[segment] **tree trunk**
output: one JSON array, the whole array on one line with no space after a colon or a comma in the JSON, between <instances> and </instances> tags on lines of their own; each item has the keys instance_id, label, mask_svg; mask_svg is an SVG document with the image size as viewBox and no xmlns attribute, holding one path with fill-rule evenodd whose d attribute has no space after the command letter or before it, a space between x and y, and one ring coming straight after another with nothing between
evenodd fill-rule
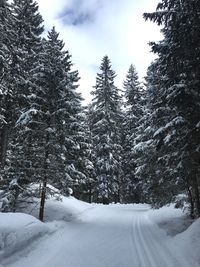
<instances>
[{"instance_id":1,"label":"tree trunk","mask_svg":"<svg viewBox=\"0 0 200 267\"><path fill-rule=\"evenodd\" d=\"M2 169L4 168L6 160L7 149L8 143L8 127L5 125L1 131L0 138L0 165Z\"/></svg>"},{"instance_id":2,"label":"tree trunk","mask_svg":"<svg viewBox=\"0 0 200 267\"><path fill-rule=\"evenodd\" d=\"M39 220L42 221L44 220L44 214L45 200L46 196L47 180L47 176L45 176L42 186L41 197L40 205L39 216Z\"/></svg>"},{"instance_id":3,"label":"tree trunk","mask_svg":"<svg viewBox=\"0 0 200 267\"><path fill-rule=\"evenodd\" d=\"M193 180L194 185L195 201L196 211L197 217L200 217L200 200L199 189L198 184L197 175L194 175Z\"/></svg>"},{"instance_id":4,"label":"tree trunk","mask_svg":"<svg viewBox=\"0 0 200 267\"><path fill-rule=\"evenodd\" d=\"M19 188L15 188L14 191L13 196L14 194L14 198L12 206L12 212L16 213L14 212L16 212L18 197L19 197Z\"/></svg>"},{"instance_id":5,"label":"tree trunk","mask_svg":"<svg viewBox=\"0 0 200 267\"><path fill-rule=\"evenodd\" d=\"M119 188L117 198L117 203L121 203L121 190Z\"/></svg>"},{"instance_id":6,"label":"tree trunk","mask_svg":"<svg viewBox=\"0 0 200 267\"><path fill-rule=\"evenodd\" d=\"M194 215L194 202L191 190L188 184L187 186L188 196L190 204L190 216L193 220L195 216Z\"/></svg>"},{"instance_id":7,"label":"tree trunk","mask_svg":"<svg viewBox=\"0 0 200 267\"><path fill-rule=\"evenodd\" d=\"M45 154L45 165L44 163L45 175L43 181L42 187L41 198L39 214L39 218L42 222L44 218L44 212L45 202L46 194L48 175L48 171L47 173L48 168L48 164L49 150L49 132L46 137L46 141Z\"/></svg>"},{"instance_id":8,"label":"tree trunk","mask_svg":"<svg viewBox=\"0 0 200 267\"><path fill-rule=\"evenodd\" d=\"M92 203L92 185L90 183L89 188L89 203Z\"/></svg>"}]
</instances>

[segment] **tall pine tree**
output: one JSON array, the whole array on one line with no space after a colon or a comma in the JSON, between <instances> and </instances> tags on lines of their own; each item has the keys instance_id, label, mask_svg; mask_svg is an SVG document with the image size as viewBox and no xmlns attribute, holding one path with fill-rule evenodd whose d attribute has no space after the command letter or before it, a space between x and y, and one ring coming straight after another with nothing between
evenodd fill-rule
<instances>
[{"instance_id":1,"label":"tall pine tree","mask_svg":"<svg viewBox=\"0 0 200 267\"><path fill-rule=\"evenodd\" d=\"M4 169L6 161L6 156L7 152L8 142L10 131L13 125L13 116L14 112L13 110L15 106L15 86L13 86L12 72L13 60L12 56L15 50L14 45L14 41L16 37L13 27L15 21L11 9L10 5L7 0L0 0L0 29L1 33L0 40L0 96L0 165L1 171Z\"/></svg>"},{"instance_id":2,"label":"tall pine tree","mask_svg":"<svg viewBox=\"0 0 200 267\"><path fill-rule=\"evenodd\" d=\"M29 162L27 171L32 173L31 177L34 182L38 181L42 183L41 201L39 218L43 221L47 186L48 182L61 190L63 194L67 194L69 186L74 186L82 182L86 177L78 168L85 139L82 124L82 113L81 98L80 94L76 92L77 87L77 83L79 79L77 71L72 71L72 65L68 51L63 51L64 43L58 37L59 35L54 28L48 33L48 39L43 41L43 49L40 54L40 64L36 63L33 72L33 78L32 82L34 93L30 109L23 113L18 121L18 126L20 127L25 145L24 149L28 149L25 155L25 162Z\"/></svg>"},{"instance_id":3,"label":"tall pine tree","mask_svg":"<svg viewBox=\"0 0 200 267\"><path fill-rule=\"evenodd\" d=\"M200 10L200 3L196 0L188 1L172 0L168 1L164 0L158 4L156 12L144 15L146 19L150 19L158 24L163 26L162 31L164 38L160 43L151 43L153 52L157 53L159 57L158 68L162 78L160 85L160 96L156 102L160 107L160 112L157 113L154 136L154 140L157 140L157 150L160 155L161 170L160 177L165 173L173 190L173 181L184 183L186 191L190 199L192 213L200 217L199 179L199 161L200 157L199 150L199 127L200 99L199 88L200 74L199 70L200 38L196 30L199 26L200 20L199 14Z\"/></svg>"},{"instance_id":4,"label":"tall pine tree","mask_svg":"<svg viewBox=\"0 0 200 267\"><path fill-rule=\"evenodd\" d=\"M143 106L144 102L143 95L143 89L139 81L138 75L134 66L130 65L126 78L123 84L125 93L124 95L125 99L125 107L123 125L123 163L124 179L123 183L124 191L124 200L132 202L140 202L140 194L138 186L138 182L136 176L134 175L135 169L135 161L134 157L132 153L132 149L134 145L134 141L136 137L137 129L139 122L143 115Z\"/></svg>"},{"instance_id":5,"label":"tall pine tree","mask_svg":"<svg viewBox=\"0 0 200 267\"><path fill-rule=\"evenodd\" d=\"M37 3L31 0L26 1L20 0L16 0L11 3L9 15L12 27L6 29L9 36L7 39L7 45L9 45L9 50L10 56L9 61L8 92L12 92L12 95L7 93L6 102L6 115L8 118L8 122L5 128L7 134L4 134L5 142L3 142L4 146L3 152L4 158L4 166L6 162L6 169L4 172L4 180L7 185L10 183L16 185L11 187L11 200L14 192L14 202L19 193L23 188L24 179L30 178L28 173L23 170L22 166L25 160L28 165L28 160L22 158L26 156L27 147L24 143L24 140L20 137L19 127L16 127L16 123L21 115L28 109L29 109L31 104L30 97L34 94L31 80L33 75L32 70L34 65L38 60L39 52L41 49L41 38L40 36L43 31L42 18L38 11L38 7ZM6 187L10 190L9 186Z\"/></svg>"},{"instance_id":6,"label":"tall pine tree","mask_svg":"<svg viewBox=\"0 0 200 267\"><path fill-rule=\"evenodd\" d=\"M95 159L94 164L96 172L98 184L97 188L98 192L98 200L105 203L111 201L120 201L121 195L121 181L122 177L121 154L122 149L121 144L121 131L120 127L121 123L121 101L118 88L114 85L114 80L116 76L115 72L111 68L111 64L108 56L105 56L102 61L100 68L100 73L97 74L96 83L93 93L94 97L92 103L91 123L90 127L92 134L95 152Z\"/></svg>"}]
</instances>

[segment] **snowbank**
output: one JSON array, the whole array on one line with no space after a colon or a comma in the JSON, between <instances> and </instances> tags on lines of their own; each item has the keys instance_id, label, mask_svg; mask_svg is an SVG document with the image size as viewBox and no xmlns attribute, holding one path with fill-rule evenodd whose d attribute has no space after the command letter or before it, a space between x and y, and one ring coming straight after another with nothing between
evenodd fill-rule
<instances>
[{"instance_id":1,"label":"snowbank","mask_svg":"<svg viewBox=\"0 0 200 267\"><path fill-rule=\"evenodd\" d=\"M61 220L66 221L74 221L80 218L81 214L91 206L91 205L82 201L80 201L73 197L62 197L62 199L61 201L57 201L53 199L49 199L46 204L45 213L45 221Z\"/></svg>"},{"instance_id":2,"label":"snowbank","mask_svg":"<svg viewBox=\"0 0 200 267\"><path fill-rule=\"evenodd\" d=\"M200 241L199 243L200 237L200 219L194 221L185 213L180 209L175 209L173 205L169 205L161 208L157 210L148 210L148 217L162 229L168 237L166 240L168 240L170 249L175 252L176 255L181 257L181 255L187 255L188 259L192 260L195 264L190 266L197 266L196 263L200 266Z\"/></svg>"},{"instance_id":3,"label":"snowbank","mask_svg":"<svg viewBox=\"0 0 200 267\"><path fill-rule=\"evenodd\" d=\"M178 218L185 215L183 211L180 209L178 209L174 208L174 204L171 204L158 209L153 209L149 210L148 215L152 221L153 220L155 223L159 223L173 218Z\"/></svg>"},{"instance_id":4,"label":"snowbank","mask_svg":"<svg viewBox=\"0 0 200 267\"><path fill-rule=\"evenodd\" d=\"M173 242L177 245L175 246L179 246L183 252L184 255L190 255L190 257L194 259L199 265L200 267L200 219L198 219L185 231L182 233L177 235L173 238Z\"/></svg>"},{"instance_id":5,"label":"snowbank","mask_svg":"<svg viewBox=\"0 0 200 267\"><path fill-rule=\"evenodd\" d=\"M91 204L78 200L72 196L66 197L61 194L60 190L49 184L48 183L45 204L44 217L44 222L61 221L70 221L78 219L84 211L92 206ZM31 197L25 201L20 201L17 208L17 212L25 213L33 216L38 218L40 205L40 198L35 197ZM29 186L30 192L33 192L35 196L39 196L41 188L40 184L34 183Z\"/></svg>"},{"instance_id":6,"label":"snowbank","mask_svg":"<svg viewBox=\"0 0 200 267\"><path fill-rule=\"evenodd\" d=\"M61 220L68 221L73 221L79 219L82 213L86 210L91 207L91 205L82 201L80 201L73 197L62 197L62 201L57 201L52 199L47 201L46 205L45 214L45 221Z\"/></svg>"},{"instance_id":7,"label":"snowbank","mask_svg":"<svg viewBox=\"0 0 200 267\"><path fill-rule=\"evenodd\" d=\"M159 209L153 209L149 210L148 215L151 220L152 221L157 224L160 228L165 230L166 234L170 236L175 236L175 235L184 231L191 225L192 221L192 220L182 209L178 209L174 208L174 204L170 204L172 205L165 206Z\"/></svg>"},{"instance_id":8,"label":"snowbank","mask_svg":"<svg viewBox=\"0 0 200 267\"><path fill-rule=\"evenodd\" d=\"M0 260L4 258L5 257L7 257L17 251L22 249L26 246L32 241L36 239L37 237L41 236L50 231L49 227L32 216L20 213L0 213Z\"/></svg>"},{"instance_id":9,"label":"snowbank","mask_svg":"<svg viewBox=\"0 0 200 267\"><path fill-rule=\"evenodd\" d=\"M82 201L77 200L73 197L67 197L61 196L60 199L62 200L57 200L53 198L47 199L45 204L44 219L45 222L60 221L70 221L77 220L83 212L87 209L91 207L91 205ZM19 210L25 213L30 214L37 218L38 218L39 210L40 200L35 198L34 203L30 204L26 207Z\"/></svg>"},{"instance_id":10,"label":"snowbank","mask_svg":"<svg viewBox=\"0 0 200 267\"><path fill-rule=\"evenodd\" d=\"M0 263L2 258L6 258L10 256L16 252L21 250L30 244L38 238L44 236L45 234L49 234L53 233L57 229L66 225L65 221L71 221L78 220L83 212L88 209L92 207L92 205L78 200L72 197L62 197L62 202L52 198L46 201L45 212L45 222L49 223L42 223L37 219L39 211L39 199L34 199L34 203L28 205L22 209L19 209L24 213L0 213Z\"/></svg>"}]
</instances>

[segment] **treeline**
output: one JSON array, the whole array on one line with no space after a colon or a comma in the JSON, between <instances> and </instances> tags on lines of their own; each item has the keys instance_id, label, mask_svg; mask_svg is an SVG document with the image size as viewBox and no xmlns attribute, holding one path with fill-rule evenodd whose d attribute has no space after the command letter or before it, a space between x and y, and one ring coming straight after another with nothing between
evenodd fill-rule
<instances>
[{"instance_id":1,"label":"treeline","mask_svg":"<svg viewBox=\"0 0 200 267\"><path fill-rule=\"evenodd\" d=\"M157 43L150 43L152 50L158 56L148 69L144 85L140 84L135 66L131 65L123 82L123 89L117 88L115 84L116 74L107 55L103 57L92 93L93 99L88 107L82 107L82 97L77 91L79 79L78 71L74 71L70 53L65 50L64 44L53 27L46 38L42 38L43 30L43 20L38 11L38 4L32 0L14 0L11 4L6 0L0 0L0 25L1 29L0 50L0 146L0 197L3 211L15 211L18 202L35 195L40 196L40 219L43 219L45 200L48 194L48 184L55 186L65 195L69 195L72 187L75 196L86 201L107 203L112 202L133 203L146 202L158 207L173 201L184 201L189 202L191 217L200 217L199 175L200 171L200 37L199 31L200 23L200 3L196 0L181 0L161 1L154 13L144 14L145 19L151 20L162 26L163 40ZM38 191L32 189L37 187Z\"/></svg>"}]
</instances>

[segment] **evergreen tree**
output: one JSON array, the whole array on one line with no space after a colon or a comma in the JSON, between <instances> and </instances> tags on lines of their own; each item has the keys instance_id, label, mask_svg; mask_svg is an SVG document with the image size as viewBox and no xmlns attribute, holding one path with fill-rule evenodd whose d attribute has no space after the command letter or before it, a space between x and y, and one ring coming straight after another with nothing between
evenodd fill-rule
<instances>
[{"instance_id":1,"label":"evergreen tree","mask_svg":"<svg viewBox=\"0 0 200 267\"><path fill-rule=\"evenodd\" d=\"M3 194L3 198L7 201L4 201L4 205L2 206L2 210L15 210L15 205L19 187L18 188L17 184L15 180L9 179L8 172L8 167L10 162L7 155L11 155L10 147L9 147L12 134L14 131L14 127L16 116L17 99L16 96L16 79L15 81L16 67L15 69L16 63L15 57L17 50L15 44L17 37L14 27L16 23L15 17L13 15L11 7L8 1L1 0L0 3L0 27L1 31L0 44L0 76L1 80L0 89L0 165L1 187Z\"/></svg>"},{"instance_id":2,"label":"evergreen tree","mask_svg":"<svg viewBox=\"0 0 200 267\"><path fill-rule=\"evenodd\" d=\"M126 80L123 82L125 93L125 111L123 125L123 160L124 180L123 184L124 190L124 201L136 202L140 202L140 194L139 189L137 186L138 182L134 174L135 164L135 160L132 153L132 149L134 145L134 140L136 137L136 130L141 118L143 114L143 107L144 101L143 96L143 89L139 81L137 73L135 67L131 65L126 76Z\"/></svg>"},{"instance_id":3,"label":"evergreen tree","mask_svg":"<svg viewBox=\"0 0 200 267\"><path fill-rule=\"evenodd\" d=\"M76 190L72 190L74 191L74 195L78 198L91 203L95 199L95 194L96 178L94 164L93 165L94 157L94 148L92 140L92 136L89 127L91 118L90 115L90 106L83 114L83 120L79 123L81 123L84 135L82 135L82 143L79 156L78 165L78 169L82 171L85 175L85 179L80 183L79 182L76 186Z\"/></svg>"},{"instance_id":4,"label":"evergreen tree","mask_svg":"<svg viewBox=\"0 0 200 267\"><path fill-rule=\"evenodd\" d=\"M12 109L14 108L14 92L15 88L12 85L12 54L14 50L13 41L14 43L15 36L13 28L14 20L9 3L5 0L0 0L0 29L1 33L0 40L0 96L0 163L1 173L4 168L6 161L6 157L8 142L8 138L11 126L13 123L13 113Z\"/></svg>"},{"instance_id":5,"label":"evergreen tree","mask_svg":"<svg viewBox=\"0 0 200 267\"><path fill-rule=\"evenodd\" d=\"M7 141L1 143L4 143L4 165L6 156L7 145L5 143L11 143L11 140L18 135L15 131L15 124L21 113L29 106L28 101L28 97L30 94L29 89L31 88L30 84L31 70L33 64L36 60L36 56L41 42L39 35L43 32L43 25L41 27L42 19L39 13L37 12L38 8L36 2L30 1L15 1L9 6L6 1L1 1L5 3L2 12L2 25L5 33L2 42L3 48L7 47L7 53L3 55L7 55L7 71L3 71L6 76L7 85L4 84L4 89L6 88L7 95L5 100L6 106L5 110L7 119ZM13 143L17 143L15 139ZM27 60L31 58L33 60Z\"/></svg>"},{"instance_id":6,"label":"evergreen tree","mask_svg":"<svg viewBox=\"0 0 200 267\"><path fill-rule=\"evenodd\" d=\"M164 0L158 4L156 12L144 15L146 19L150 19L163 26L162 31L165 39L158 43L151 43L152 50L159 55L159 64L158 68L162 78L160 85L160 97L156 102L160 107L160 113L157 112L155 119L158 122L155 127L154 138L158 142L157 150L163 156L159 157L162 167L160 175L164 172L168 178L168 184L171 183L171 189L173 189L173 181L184 183L187 192L190 199L192 211L198 216L200 215L199 182L199 145L200 141L199 136L199 109L200 105L199 82L199 68L200 38L196 30L199 26L200 20L199 14L200 10L200 4L198 0L186 1L172 0L168 1Z\"/></svg>"},{"instance_id":7,"label":"evergreen tree","mask_svg":"<svg viewBox=\"0 0 200 267\"><path fill-rule=\"evenodd\" d=\"M163 125L170 125L168 123L174 115L174 111L172 110L166 105L165 98L163 98L163 93L161 85L165 78L160 72L159 65L159 60L157 60L148 69L146 80L146 110L137 131L137 136L133 150L133 153L136 160L136 164L135 175L141 183L144 201L150 202L155 206L163 205L170 202L176 194L180 193L181 183L177 179L174 167L172 164L172 155L168 143L168 136L165 140L157 137L165 131Z\"/></svg>"},{"instance_id":8,"label":"evergreen tree","mask_svg":"<svg viewBox=\"0 0 200 267\"><path fill-rule=\"evenodd\" d=\"M42 17L38 11L39 8L37 3L33 0L14 0L12 4L12 10L15 21L14 29L16 35L16 39L14 43L15 47L15 52L13 55L13 67L12 65L14 81L16 90L16 95L17 105L15 115L16 122L21 114L29 108L31 104L31 98L35 92L34 93L32 84L33 66L39 63L39 53L42 49L41 35L44 30L43 25L43 21ZM16 138L16 136L13 137Z\"/></svg>"},{"instance_id":9,"label":"evergreen tree","mask_svg":"<svg viewBox=\"0 0 200 267\"><path fill-rule=\"evenodd\" d=\"M14 0L12 4L12 8L13 14L15 18L16 24L14 25L17 36L15 43L18 49L18 60L23 59L23 65L20 65L20 70L24 72L24 71L29 72L32 68L32 64L35 63L36 59L38 55L41 50L41 35L44 30L43 23L43 19L38 10L39 8L37 3L33 0Z\"/></svg>"},{"instance_id":10,"label":"evergreen tree","mask_svg":"<svg viewBox=\"0 0 200 267\"><path fill-rule=\"evenodd\" d=\"M77 87L77 83L79 79L77 71L71 71L72 65L68 51L64 51L64 42L58 39L59 34L53 28L48 35L48 39L43 41L43 49L40 54L40 65L36 64L33 75L33 81L35 96L30 109L23 113L17 123L21 128L21 136L23 136L24 142L30 145L25 155L26 161L29 161L28 169L32 174L31 176L33 181L38 181L42 182L42 187L40 213L39 218L43 220L47 183L54 185L61 190L63 194L68 194L68 186L72 187L80 183L85 179L85 175L78 169L84 142L84 134L81 121L82 117L81 96L76 91Z\"/></svg>"},{"instance_id":11,"label":"evergreen tree","mask_svg":"<svg viewBox=\"0 0 200 267\"><path fill-rule=\"evenodd\" d=\"M119 95L119 91L114 84L114 79L116 76L115 72L111 69L111 65L108 56L105 56L102 61L100 68L101 72L97 74L96 83L93 93L94 97L92 104L91 123L90 127L92 134L95 152L95 159L94 163L98 184L97 191L98 189L98 201L102 201L105 203L111 201L120 201L121 195L121 180L122 176L121 159L121 153L122 149L121 145L121 131L120 127L121 119L121 109L120 111L121 100Z\"/></svg>"},{"instance_id":12,"label":"evergreen tree","mask_svg":"<svg viewBox=\"0 0 200 267\"><path fill-rule=\"evenodd\" d=\"M32 69L38 60L39 51L41 50L41 38L40 36L43 31L42 21L43 22L41 15L38 12L38 7L37 3L31 0L26 1L20 0L16 0L11 3L11 6L9 15L11 22L11 27L6 29L10 37L7 41L7 45L9 45L9 50L10 56L9 61L8 90L13 94L8 94L5 101L6 105L5 109L7 114L8 120L6 127L6 140L4 143L4 166L6 164L6 169L4 172L4 180L7 185L7 193L8 197L10 188L8 184L12 184L10 193L11 193L10 199L13 199L13 183L14 185L14 202L16 202L16 198L19 194L26 187L27 179L30 179L28 172L25 172L22 166L30 164L25 157L27 153L29 145L25 144L23 139L20 135L20 131L19 127L16 127L16 123L19 118L31 105L31 97L34 93L31 79L33 74ZM15 33L11 35L12 31ZM14 205L10 203L12 207Z\"/></svg>"},{"instance_id":13,"label":"evergreen tree","mask_svg":"<svg viewBox=\"0 0 200 267\"><path fill-rule=\"evenodd\" d=\"M13 40L15 50L12 54L12 73L13 81L15 88L15 97L16 101L15 116L14 118L16 122L20 115L30 106L29 99L32 93L32 85L30 80L32 75L32 69L34 64L38 61L39 51L41 51L41 35L43 32L43 21L42 17L38 11L38 5L35 1L31 0L14 0L11 5L14 19L13 29L15 33L15 40Z\"/></svg>"}]
</instances>

